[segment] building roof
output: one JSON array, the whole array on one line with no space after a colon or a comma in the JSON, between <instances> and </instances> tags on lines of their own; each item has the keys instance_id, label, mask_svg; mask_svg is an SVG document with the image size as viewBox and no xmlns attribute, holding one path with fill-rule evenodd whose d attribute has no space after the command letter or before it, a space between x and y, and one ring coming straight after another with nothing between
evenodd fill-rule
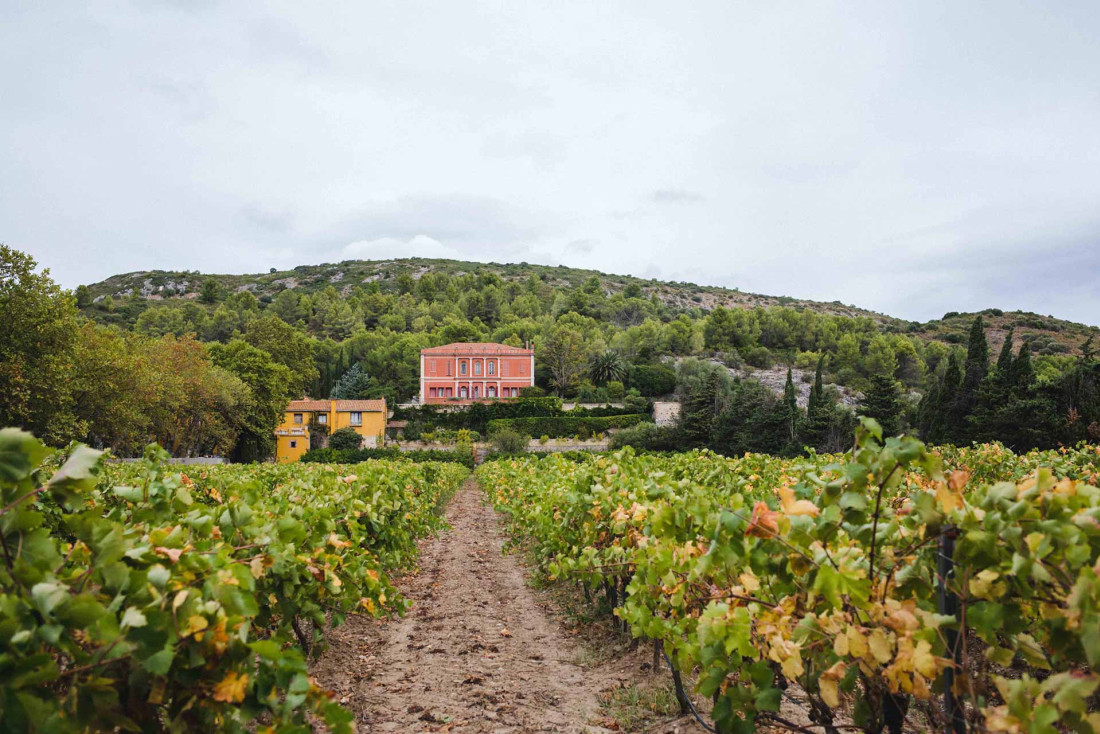
<instances>
[{"instance_id":1,"label":"building roof","mask_svg":"<svg viewBox=\"0 0 1100 734\"><path fill-rule=\"evenodd\" d=\"M318 400L304 399L290 401L286 409L287 412L328 412L332 403L334 408L337 412L386 412L386 403L384 399L370 400Z\"/></svg>"},{"instance_id":2,"label":"building roof","mask_svg":"<svg viewBox=\"0 0 1100 734\"><path fill-rule=\"evenodd\" d=\"M323 411L327 412L329 409L329 401L323 400L318 400L305 399L301 400L291 400L285 411L298 411L302 412Z\"/></svg>"},{"instance_id":3,"label":"building roof","mask_svg":"<svg viewBox=\"0 0 1100 734\"><path fill-rule=\"evenodd\" d=\"M436 347L423 349L421 353L427 355L469 355L473 356L490 355L498 356L507 355L527 356L533 354L533 350L496 343L474 342L476 343L453 343Z\"/></svg>"},{"instance_id":4,"label":"building roof","mask_svg":"<svg viewBox=\"0 0 1100 734\"><path fill-rule=\"evenodd\" d=\"M374 399L372 400L334 400L336 412L386 412L386 403L384 399Z\"/></svg>"}]
</instances>

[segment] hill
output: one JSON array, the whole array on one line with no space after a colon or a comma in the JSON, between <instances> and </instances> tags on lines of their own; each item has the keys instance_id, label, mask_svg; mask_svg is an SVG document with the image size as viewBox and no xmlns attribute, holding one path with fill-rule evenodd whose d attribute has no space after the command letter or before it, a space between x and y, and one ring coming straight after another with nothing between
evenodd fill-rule
<instances>
[{"instance_id":1,"label":"hill","mask_svg":"<svg viewBox=\"0 0 1100 734\"><path fill-rule=\"evenodd\" d=\"M298 294L313 295L333 286L342 296L348 296L357 288L376 284L381 292L399 293L402 289L401 280L405 275L416 282L429 273L449 276L494 275L506 283L527 281L533 277L556 291L577 290L596 277L606 295L637 293L661 304L672 313L706 313L717 307L748 309L781 306L801 311L872 320L883 333L906 333L924 340L963 345L975 313L948 312L943 318L922 323L912 322L837 301L828 302L744 292L740 290L603 273L593 270L522 263L515 264L481 263L439 259L405 258L379 261L351 260L333 264L303 265L290 270L253 274L204 274L197 271L138 271L117 275L86 286L86 304L99 303L109 295L114 299L135 297L146 303L199 300L203 283L214 282L221 293L250 293L263 303L269 303L282 291L292 289ZM991 308L981 312L986 323L992 352L999 350L1007 330L1013 327L1017 341L1028 342L1037 355L1080 355L1080 346L1091 336L1100 336L1100 327L1067 321L1048 315Z\"/></svg>"}]
</instances>

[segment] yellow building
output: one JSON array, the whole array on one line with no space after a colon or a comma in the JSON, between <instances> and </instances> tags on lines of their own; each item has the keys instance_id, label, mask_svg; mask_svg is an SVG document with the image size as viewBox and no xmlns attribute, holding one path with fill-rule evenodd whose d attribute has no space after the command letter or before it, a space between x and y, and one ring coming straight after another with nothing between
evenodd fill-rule
<instances>
[{"instance_id":1,"label":"yellow building","mask_svg":"<svg viewBox=\"0 0 1100 734\"><path fill-rule=\"evenodd\" d=\"M342 428L351 427L361 436L363 447L382 446L388 413L385 399L371 400L306 400L291 401L286 408L283 420L274 432L277 440L276 458L279 463L297 462L309 448L309 426L314 423L328 426L328 434Z\"/></svg>"}]
</instances>

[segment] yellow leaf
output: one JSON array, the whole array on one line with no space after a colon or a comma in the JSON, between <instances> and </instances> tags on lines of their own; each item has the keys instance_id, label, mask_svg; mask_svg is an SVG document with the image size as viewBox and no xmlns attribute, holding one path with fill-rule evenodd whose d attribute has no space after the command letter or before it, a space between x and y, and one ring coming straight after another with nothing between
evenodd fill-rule
<instances>
[{"instance_id":1,"label":"yellow leaf","mask_svg":"<svg viewBox=\"0 0 1100 734\"><path fill-rule=\"evenodd\" d=\"M819 508L814 504L807 500L796 500L793 489L788 486L780 486L777 490L780 496L781 504L784 512L790 516L806 515L817 517L820 512Z\"/></svg>"},{"instance_id":2,"label":"yellow leaf","mask_svg":"<svg viewBox=\"0 0 1100 734\"><path fill-rule=\"evenodd\" d=\"M213 699L219 701L227 703L241 703L244 699L246 688L249 678L248 674L239 674L232 671L227 674L225 678L214 687Z\"/></svg>"},{"instance_id":3,"label":"yellow leaf","mask_svg":"<svg viewBox=\"0 0 1100 734\"><path fill-rule=\"evenodd\" d=\"M978 573L976 577L969 580L969 589L971 594L980 599L994 599L1000 597L1006 591L1006 586L1003 582L995 583L1001 574L991 569L986 569Z\"/></svg>"},{"instance_id":4,"label":"yellow leaf","mask_svg":"<svg viewBox=\"0 0 1100 734\"><path fill-rule=\"evenodd\" d=\"M868 643L870 651L876 661L882 664L888 663L893 657L893 647L889 638L885 632L880 628L876 628L871 633L868 639Z\"/></svg>"},{"instance_id":5,"label":"yellow leaf","mask_svg":"<svg viewBox=\"0 0 1100 734\"><path fill-rule=\"evenodd\" d=\"M936 498L945 513L950 513L963 507L963 500L961 492L951 489L949 485L941 482L936 485Z\"/></svg>"},{"instance_id":6,"label":"yellow leaf","mask_svg":"<svg viewBox=\"0 0 1100 734\"><path fill-rule=\"evenodd\" d=\"M856 658L862 658L866 657L868 650L867 640L857 627L850 626L847 631L848 644L851 655Z\"/></svg>"},{"instance_id":7,"label":"yellow leaf","mask_svg":"<svg viewBox=\"0 0 1100 734\"><path fill-rule=\"evenodd\" d=\"M760 582L751 569L744 572L739 575L739 580L743 587L747 593L752 593L760 588Z\"/></svg>"},{"instance_id":8,"label":"yellow leaf","mask_svg":"<svg viewBox=\"0 0 1100 734\"><path fill-rule=\"evenodd\" d=\"M838 707L840 703L839 699L838 682L843 678L846 671L845 665L841 662L838 662L823 673L819 680L819 687L821 696L824 702L829 706L833 708Z\"/></svg>"},{"instance_id":9,"label":"yellow leaf","mask_svg":"<svg viewBox=\"0 0 1100 734\"><path fill-rule=\"evenodd\" d=\"M834 650L838 656L847 656L849 652L849 638L847 634L838 634L834 640Z\"/></svg>"},{"instance_id":10,"label":"yellow leaf","mask_svg":"<svg viewBox=\"0 0 1100 734\"><path fill-rule=\"evenodd\" d=\"M182 631L182 636L186 637L205 630L209 625L209 624L206 618L200 615L191 615L188 620L186 625Z\"/></svg>"},{"instance_id":11,"label":"yellow leaf","mask_svg":"<svg viewBox=\"0 0 1100 734\"><path fill-rule=\"evenodd\" d=\"M185 589L177 593L173 600L172 607L173 611L177 611L181 605L185 602L188 596L189 591Z\"/></svg>"}]
</instances>

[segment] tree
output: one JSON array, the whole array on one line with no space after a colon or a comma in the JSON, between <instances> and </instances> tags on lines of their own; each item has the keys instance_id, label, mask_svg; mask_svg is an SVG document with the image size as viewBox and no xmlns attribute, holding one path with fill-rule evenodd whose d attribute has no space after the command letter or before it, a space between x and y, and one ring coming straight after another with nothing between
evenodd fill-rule
<instances>
[{"instance_id":1,"label":"tree","mask_svg":"<svg viewBox=\"0 0 1100 734\"><path fill-rule=\"evenodd\" d=\"M616 381L623 382L628 372L627 365L618 353L612 350L607 350L600 353L593 358L589 368L589 376L595 384L603 386L610 382Z\"/></svg>"},{"instance_id":2,"label":"tree","mask_svg":"<svg viewBox=\"0 0 1100 734\"><path fill-rule=\"evenodd\" d=\"M724 387L728 388L729 377L725 375L725 386L720 372L711 368L702 378L702 382L688 388L687 393L682 402L682 408L679 423L682 435L688 446L693 447L706 446L711 443L718 416L724 406Z\"/></svg>"},{"instance_id":3,"label":"tree","mask_svg":"<svg viewBox=\"0 0 1100 734\"><path fill-rule=\"evenodd\" d=\"M572 390L584 370L585 358L583 338L579 331L568 327L558 326L552 330L550 335L543 343L539 360L549 369L552 383L559 396L564 397L567 392Z\"/></svg>"},{"instance_id":4,"label":"tree","mask_svg":"<svg viewBox=\"0 0 1100 734\"><path fill-rule=\"evenodd\" d=\"M0 312L3 316L3 327L0 331L0 426L21 426L48 443L64 443L79 432L74 416L70 381L77 330L77 313L73 297L54 283L46 269L36 274L37 263L28 255L0 244Z\"/></svg>"},{"instance_id":5,"label":"tree","mask_svg":"<svg viewBox=\"0 0 1100 734\"><path fill-rule=\"evenodd\" d=\"M949 437L957 443L969 440L970 436L968 419L977 404L980 387L987 374L989 352L982 319L980 313L972 324L969 336L965 371L951 410L951 430Z\"/></svg>"},{"instance_id":6,"label":"tree","mask_svg":"<svg viewBox=\"0 0 1100 734\"><path fill-rule=\"evenodd\" d=\"M335 450L353 450L361 447L363 437L350 427L346 427L337 430L332 433L328 442L328 447Z\"/></svg>"},{"instance_id":7,"label":"tree","mask_svg":"<svg viewBox=\"0 0 1100 734\"><path fill-rule=\"evenodd\" d=\"M208 278L203 283L200 289L199 297L199 301L203 303L210 304L216 303L219 299L221 295L221 290L217 281L212 278Z\"/></svg>"},{"instance_id":8,"label":"tree","mask_svg":"<svg viewBox=\"0 0 1100 734\"><path fill-rule=\"evenodd\" d=\"M243 337L249 344L267 352L279 363L287 367L292 373L294 378L289 388L293 396L305 395L311 386L317 382L320 374L315 361L315 340L295 329L280 318L272 314L267 314L248 322Z\"/></svg>"},{"instance_id":9,"label":"tree","mask_svg":"<svg viewBox=\"0 0 1100 734\"><path fill-rule=\"evenodd\" d=\"M859 414L876 420L882 428L884 436L894 436L899 434L901 430L900 417L904 409L897 381L891 376L883 374L876 374L871 377L871 385L859 405Z\"/></svg>"},{"instance_id":10,"label":"tree","mask_svg":"<svg viewBox=\"0 0 1100 734\"><path fill-rule=\"evenodd\" d=\"M83 309L92 305L93 301L90 291L86 285L79 285L75 291L75 303L78 308Z\"/></svg>"},{"instance_id":11,"label":"tree","mask_svg":"<svg viewBox=\"0 0 1100 734\"><path fill-rule=\"evenodd\" d=\"M265 459L273 453L275 447L274 430L279 423L292 396L289 391L293 378L291 371L274 360L270 354L239 339L235 339L226 344L213 344L209 347L212 363L239 378L248 388L247 396L234 415L239 433L231 454L234 461L252 462Z\"/></svg>"},{"instance_id":12,"label":"tree","mask_svg":"<svg viewBox=\"0 0 1100 734\"><path fill-rule=\"evenodd\" d=\"M335 384L329 396L333 399L366 399L375 396L373 383L369 375L364 371L359 363L355 363L350 368Z\"/></svg>"},{"instance_id":13,"label":"tree","mask_svg":"<svg viewBox=\"0 0 1100 734\"><path fill-rule=\"evenodd\" d=\"M797 403L797 392L794 386L791 368L788 368L784 390L783 403L786 412L785 425L785 430L788 442L794 444L797 437L800 413Z\"/></svg>"}]
</instances>

